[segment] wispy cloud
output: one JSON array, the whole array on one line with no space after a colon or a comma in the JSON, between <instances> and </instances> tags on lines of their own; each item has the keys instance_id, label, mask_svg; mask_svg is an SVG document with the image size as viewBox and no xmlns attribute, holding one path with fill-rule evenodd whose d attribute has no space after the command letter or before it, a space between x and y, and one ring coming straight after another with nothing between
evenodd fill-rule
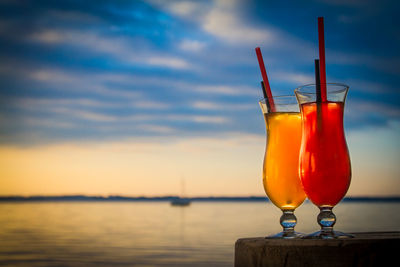
<instances>
[{"instance_id":1,"label":"wispy cloud","mask_svg":"<svg viewBox=\"0 0 400 267\"><path fill-rule=\"evenodd\" d=\"M129 113L122 115L118 115L107 113L103 111L93 110L92 107L109 107L108 103L103 103L98 101L88 102L84 99L78 100L77 102L61 99L52 101L48 99L19 99L13 102L19 109L32 112L37 112L51 114L59 114L63 119L68 118L74 120L78 120L109 123L149 122L152 121L167 121L174 122L179 121L197 123L208 123L212 124L217 123L226 123L230 121L230 119L226 117L215 115L205 115L199 114L193 115L165 112L161 116L157 114L142 113L131 110ZM153 105L150 101L148 104ZM158 103L154 103L155 107Z\"/></svg>"},{"instance_id":2,"label":"wispy cloud","mask_svg":"<svg viewBox=\"0 0 400 267\"><path fill-rule=\"evenodd\" d=\"M350 90L356 90L359 92L373 94L377 94L384 95L396 93L398 89L391 86L380 81L363 80L359 79L348 79L343 81L346 84L350 86Z\"/></svg>"},{"instance_id":3,"label":"wispy cloud","mask_svg":"<svg viewBox=\"0 0 400 267\"><path fill-rule=\"evenodd\" d=\"M362 7L370 4L374 1L368 0L314 0L315 2L319 2L327 4L334 6L353 7Z\"/></svg>"},{"instance_id":4,"label":"wispy cloud","mask_svg":"<svg viewBox=\"0 0 400 267\"><path fill-rule=\"evenodd\" d=\"M280 81L281 82L298 85L305 84L314 83L315 79L313 74L309 74L297 72L284 71L286 72L278 71L273 71L275 72L271 72L271 76Z\"/></svg>"},{"instance_id":5,"label":"wispy cloud","mask_svg":"<svg viewBox=\"0 0 400 267\"><path fill-rule=\"evenodd\" d=\"M135 126L139 129L141 129L146 131L153 132L159 134L168 134L172 133L176 131L177 130L173 128L168 126L164 126L152 124L143 124Z\"/></svg>"},{"instance_id":6,"label":"wispy cloud","mask_svg":"<svg viewBox=\"0 0 400 267\"><path fill-rule=\"evenodd\" d=\"M166 119L173 121L187 121L197 123L201 123L208 124L206 123L213 124L221 124L228 123L231 119L226 117L221 116L207 115L196 115L176 114L169 114L171 115L166 115L162 117Z\"/></svg>"},{"instance_id":7,"label":"wispy cloud","mask_svg":"<svg viewBox=\"0 0 400 267\"><path fill-rule=\"evenodd\" d=\"M191 104L191 106L197 109L204 110L244 110L253 109L255 105L253 104L230 103L215 102L209 101L196 101Z\"/></svg>"},{"instance_id":8,"label":"wispy cloud","mask_svg":"<svg viewBox=\"0 0 400 267\"><path fill-rule=\"evenodd\" d=\"M113 107L118 107L123 103L117 102L101 101L88 98L40 98L26 97L24 98L18 98L11 100L13 103L19 107L30 108L30 107L41 108L50 106L55 107L67 106L76 107L87 107L91 108L92 107L96 108Z\"/></svg>"},{"instance_id":9,"label":"wispy cloud","mask_svg":"<svg viewBox=\"0 0 400 267\"><path fill-rule=\"evenodd\" d=\"M57 21L61 21L65 23L77 23L92 24L101 23L102 21L101 17L82 11L74 10L65 10L53 9L49 9L46 14L45 17L49 19L48 20L52 21L56 20Z\"/></svg>"},{"instance_id":10,"label":"wispy cloud","mask_svg":"<svg viewBox=\"0 0 400 267\"><path fill-rule=\"evenodd\" d=\"M172 105L168 103L160 101L142 100L140 101L132 102L131 105L132 105L136 108L149 109L160 110L164 110L168 109L172 107Z\"/></svg>"},{"instance_id":11,"label":"wispy cloud","mask_svg":"<svg viewBox=\"0 0 400 267\"><path fill-rule=\"evenodd\" d=\"M169 4L168 9L172 11L174 13L178 15L185 16L191 16L195 15L198 11L203 9L204 8L204 4L199 1L169 1ZM163 1L150 1L153 2L157 2L159 3Z\"/></svg>"},{"instance_id":12,"label":"wispy cloud","mask_svg":"<svg viewBox=\"0 0 400 267\"><path fill-rule=\"evenodd\" d=\"M28 41L51 45L69 45L82 48L83 50L108 55L120 61L135 64L140 64L163 67L175 69L186 69L190 67L190 64L182 58L173 55L169 55L164 52L153 50L145 50L139 45L136 43L142 43L137 40L119 36L106 36L87 31L82 31L66 29L43 29L32 33L32 34L27 37Z\"/></svg>"},{"instance_id":13,"label":"wispy cloud","mask_svg":"<svg viewBox=\"0 0 400 267\"><path fill-rule=\"evenodd\" d=\"M174 57L148 57L150 58L146 59L147 64L156 66L160 66L178 69L185 69L189 67L190 65L188 62L180 58Z\"/></svg>"},{"instance_id":14,"label":"wispy cloud","mask_svg":"<svg viewBox=\"0 0 400 267\"><path fill-rule=\"evenodd\" d=\"M272 29L249 24L248 22L241 18L239 12L240 6L240 2L235 0L230 1L220 0L215 0L210 2L188 1L165 1L149 0L149 2L173 14L194 22L198 24L203 31L217 38L222 42L226 42L234 45L259 43L270 44L276 40L275 32Z\"/></svg>"},{"instance_id":15,"label":"wispy cloud","mask_svg":"<svg viewBox=\"0 0 400 267\"><path fill-rule=\"evenodd\" d=\"M140 93L136 91L123 90L115 88L111 88L105 84L102 80L96 79L96 75L86 74L78 72L65 71L61 70L53 69L39 69L37 70L26 70L26 75L33 80L43 83L49 86L54 90L62 91L68 88L68 91L74 92L91 92L100 95L111 97L130 98L134 99L138 97Z\"/></svg>"},{"instance_id":16,"label":"wispy cloud","mask_svg":"<svg viewBox=\"0 0 400 267\"><path fill-rule=\"evenodd\" d=\"M275 35L272 31L265 28L261 28L251 25L240 19L236 9L237 8L236 1L215 1L213 7L205 17L202 23L202 28L207 32L217 37L222 41L238 44L244 43L253 45L257 43L269 44L277 40L276 39Z\"/></svg>"},{"instance_id":17,"label":"wispy cloud","mask_svg":"<svg viewBox=\"0 0 400 267\"><path fill-rule=\"evenodd\" d=\"M258 96L258 91L257 91L253 88L248 86L244 86L224 85L200 85L193 88L195 91L208 94L218 94L222 95L239 96L247 95L248 96Z\"/></svg>"},{"instance_id":18,"label":"wispy cloud","mask_svg":"<svg viewBox=\"0 0 400 267\"><path fill-rule=\"evenodd\" d=\"M75 117L75 119L90 121L101 122L114 122L118 120L118 117L98 112L83 110L74 109L63 107L54 107L49 109L52 113L56 113L61 114L65 116L71 117Z\"/></svg>"},{"instance_id":19,"label":"wispy cloud","mask_svg":"<svg viewBox=\"0 0 400 267\"><path fill-rule=\"evenodd\" d=\"M371 101L355 100L350 102L347 108L349 111L345 115L354 118L358 118L367 116L372 114L376 117L390 118L393 119L400 120L400 107L398 106L382 103Z\"/></svg>"},{"instance_id":20,"label":"wispy cloud","mask_svg":"<svg viewBox=\"0 0 400 267\"><path fill-rule=\"evenodd\" d=\"M171 77L155 77L157 76L142 77L133 75L110 73L89 73L75 72L68 70L46 69L41 69L37 70L30 70L26 71L26 75L33 80L38 81L51 86L55 90L65 90L66 87L72 92L92 92L96 94L112 97L127 98L131 99L136 102L137 107L147 108L152 106L156 108L166 108L171 105L166 102L161 102L158 104L153 101L145 100L143 93L136 90L127 90L119 89L114 86L109 85L110 82L128 87L135 88L145 86L160 86L179 91L187 91L187 88L191 88L190 92L205 94L235 96L250 96L259 97L259 90L249 86L224 84L220 85L205 84L175 79ZM306 78L303 74L289 74L286 76L282 73L278 73L278 79L284 78L293 80L297 78Z\"/></svg>"},{"instance_id":21,"label":"wispy cloud","mask_svg":"<svg viewBox=\"0 0 400 267\"><path fill-rule=\"evenodd\" d=\"M201 41L196 40L184 39L179 45L180 48L185 51L194 52L198 52L204 49L206 45L206 43Z\"/></svg>"},{"instance_id":22,"label":"wispy cloud","mask_svg":"<svg viewBox=\"0 0 400 267\"><path fill-rule=\"evenodd\" d=\"M28 128L35 128L39 127L45 130L45 131L57 129L61 129L65 130L78 128L78 125L74 122L70 120L63 120L59 118L47 118L40 116L35 116L30 114L28 115L13 117L8 116L8 117L0 115L0 123L3 125L7 125L13 127L21 127L25 129Z\"/></svg>"}]
</instances>

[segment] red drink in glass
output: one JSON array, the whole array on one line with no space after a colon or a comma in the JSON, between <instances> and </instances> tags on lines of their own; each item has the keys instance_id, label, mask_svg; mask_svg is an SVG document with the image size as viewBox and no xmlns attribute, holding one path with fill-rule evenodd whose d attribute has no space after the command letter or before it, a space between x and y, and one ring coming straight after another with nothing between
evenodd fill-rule
<instances>
[{"instance_id":1,"label":"red drink in glass","mask_svg":"<svg viewBox=\"0 0 400 267\"><path fill-rule=\"evenodd\" d=\"M309 199L317 206L328 206L333 207L344 197L349 187L351 178L351 168L349 155L344 133L343 120L344 102L328 102L318 103L312 102L301 105L303 128L303 136L300 154L300 176L303 187Z\"/></svg>"},{"instance_id":2,"label":"red drink in glass","mask_svg":"<svg viewBox=\"0 0 400 267\"><path fill-rule=\"evenodd\" d=\"M349 187L351 179L351 167L349 154L345 138L343 125L344 105L348 90L348 86L341 84L329 84L323 84L326 89L326 96L324 100L317 94L318 91L315 85L307 85L300 87L295 90L296 96L301 108L302 120L302 137L299 160L299 174L303 188L307 196L320 210L317 220L322 230L307 236L304 238L336 238L351 237L351 235L332 230L337 219L332 210L335 205L338 204L345 195Z\"/></svg>"}]
</instances>

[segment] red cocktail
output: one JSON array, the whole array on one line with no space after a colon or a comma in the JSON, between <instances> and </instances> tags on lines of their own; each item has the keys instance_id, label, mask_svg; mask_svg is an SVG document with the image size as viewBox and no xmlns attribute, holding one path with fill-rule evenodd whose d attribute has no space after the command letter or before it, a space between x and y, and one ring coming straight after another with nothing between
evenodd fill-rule
<instances>
[{"instance_id":1,"label":"red cocktail","mask_svg":"<svg viewBox=\"0 0 400 267\"><path fill-rule=\"evenodd\" d=\"M327 88L327 97L326 101L317 101L315 85L309 85L298 88L295 90L297 98L301 108L302 120L302 138L299 161L299 173L304 190L308 198L316 205L320 208L321 212L318 217L318 222L321 226L321 231L311 236L313 237L324 238L333 238L346 235L342 233L333 231L333 226L336 220L335 216L332 212L332 208L344 197L349 187L351 178L351 167L349 155L344 133L343 120L344 104L348 89L348 86L339 84L326 84Z\"/></svg>"},{"instance_id":2,"label":"red cocktail","mask_svg":"<svg viewBox=\"0 0 400 267\"><path fill-rule=\"evenodd\" d=\"M303 136L301 149L300 166L300 175L304 189L309 199L317 206L335 206L344 196L349 188L351 176L351 171L350 160L343 129L343 114L344 102L333 102L315 103L309 103L301 104Z\"/></svg>"}]
</instances>

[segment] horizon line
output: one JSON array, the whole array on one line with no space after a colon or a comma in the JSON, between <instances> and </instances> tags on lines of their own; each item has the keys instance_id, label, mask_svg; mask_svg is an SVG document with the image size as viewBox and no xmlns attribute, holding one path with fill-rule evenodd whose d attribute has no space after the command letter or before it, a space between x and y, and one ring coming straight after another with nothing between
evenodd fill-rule
<instances>
[{"instance_id":1,"label":"horizon line","mask_svg":"<svg viewBox=\"0 0 400 267\"><path fill-rule=\"evenodd\" d=\"M72 201L171 201L175 199L183 198L192 201L265 201L270 202L267 196L259 196L255 195L251 196L204 196L182 197L175 195L151 196L133 196L111 195L106 196L74 194L75 195L43 195L21 196L18 195L0 196L0 201L3 202L11 201L9 202L50 201L63 201L67 202ZM361 201L365 202L372 201L400 202L400 195L394 195L390 196L345 196L342 201ZM307 198L305 202L310 202Z\"/></svg>"}]
</instances>

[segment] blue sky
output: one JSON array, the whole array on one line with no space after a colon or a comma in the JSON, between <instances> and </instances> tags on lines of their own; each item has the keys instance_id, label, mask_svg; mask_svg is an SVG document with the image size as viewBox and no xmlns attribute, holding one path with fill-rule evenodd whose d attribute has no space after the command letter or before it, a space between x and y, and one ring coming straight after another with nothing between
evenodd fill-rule
<instances>
[{"instance_id":1,"label":"blue sky","mask_svg":"<svg viewBox=\"0 0 400 267\"><path fill-rule=\"evenodd\" d=\"M325 16L327 72L328 82L341 82L350 85L346 123L348 129L373 125L383 125L400 119L400 101L398 97L399 71L399 19L394 12L399 9L395 1L309 1L305 4L267 1L148 1L3 1L1 5L0 33L1 47L0 71L2 104L0 113L3 122L0 139L2 143L37 143L81 139L109 139L134 136L211 135L227 132L259 133L264 131L256 101L261 97L259 85L261 79L254 51L255 46L261 46L274 94L289 94L296 86L313 82L313 59L317 57L317 16Z\"/></svg>"},{"instance_id":2,"label":"blue sky","mask_svg":"<svg viewBox=\"0 0 400 267\"><path fill-rule=\"evenodd\" d=\"M340 82L350 85L345 117L346 132L356 137L358 132L369 136L364 143L357 143L357 154L374 153L365 149L373 133L379 130L385 131L384 146L399 148L400 110L399 90L400 56L399 5L397 1L326 0L300 1L167 1L157 0L135 1L20 1L9 0L0 2L0 118L1 122L0 143L5 146L29 147L65 143L104 142L130 140L153 140L166 143L185 138L224 138L228 136L265 136L265 125L257 102L263 96L259 87L261 78L254 47L261 46L273 94L290 94L297 86L314 82L314 59L318 57L317 36L317 16L325 16L326 65L328 82ZM393 150L394 159L400 155Z\"/></svg>"}]
</instances>

